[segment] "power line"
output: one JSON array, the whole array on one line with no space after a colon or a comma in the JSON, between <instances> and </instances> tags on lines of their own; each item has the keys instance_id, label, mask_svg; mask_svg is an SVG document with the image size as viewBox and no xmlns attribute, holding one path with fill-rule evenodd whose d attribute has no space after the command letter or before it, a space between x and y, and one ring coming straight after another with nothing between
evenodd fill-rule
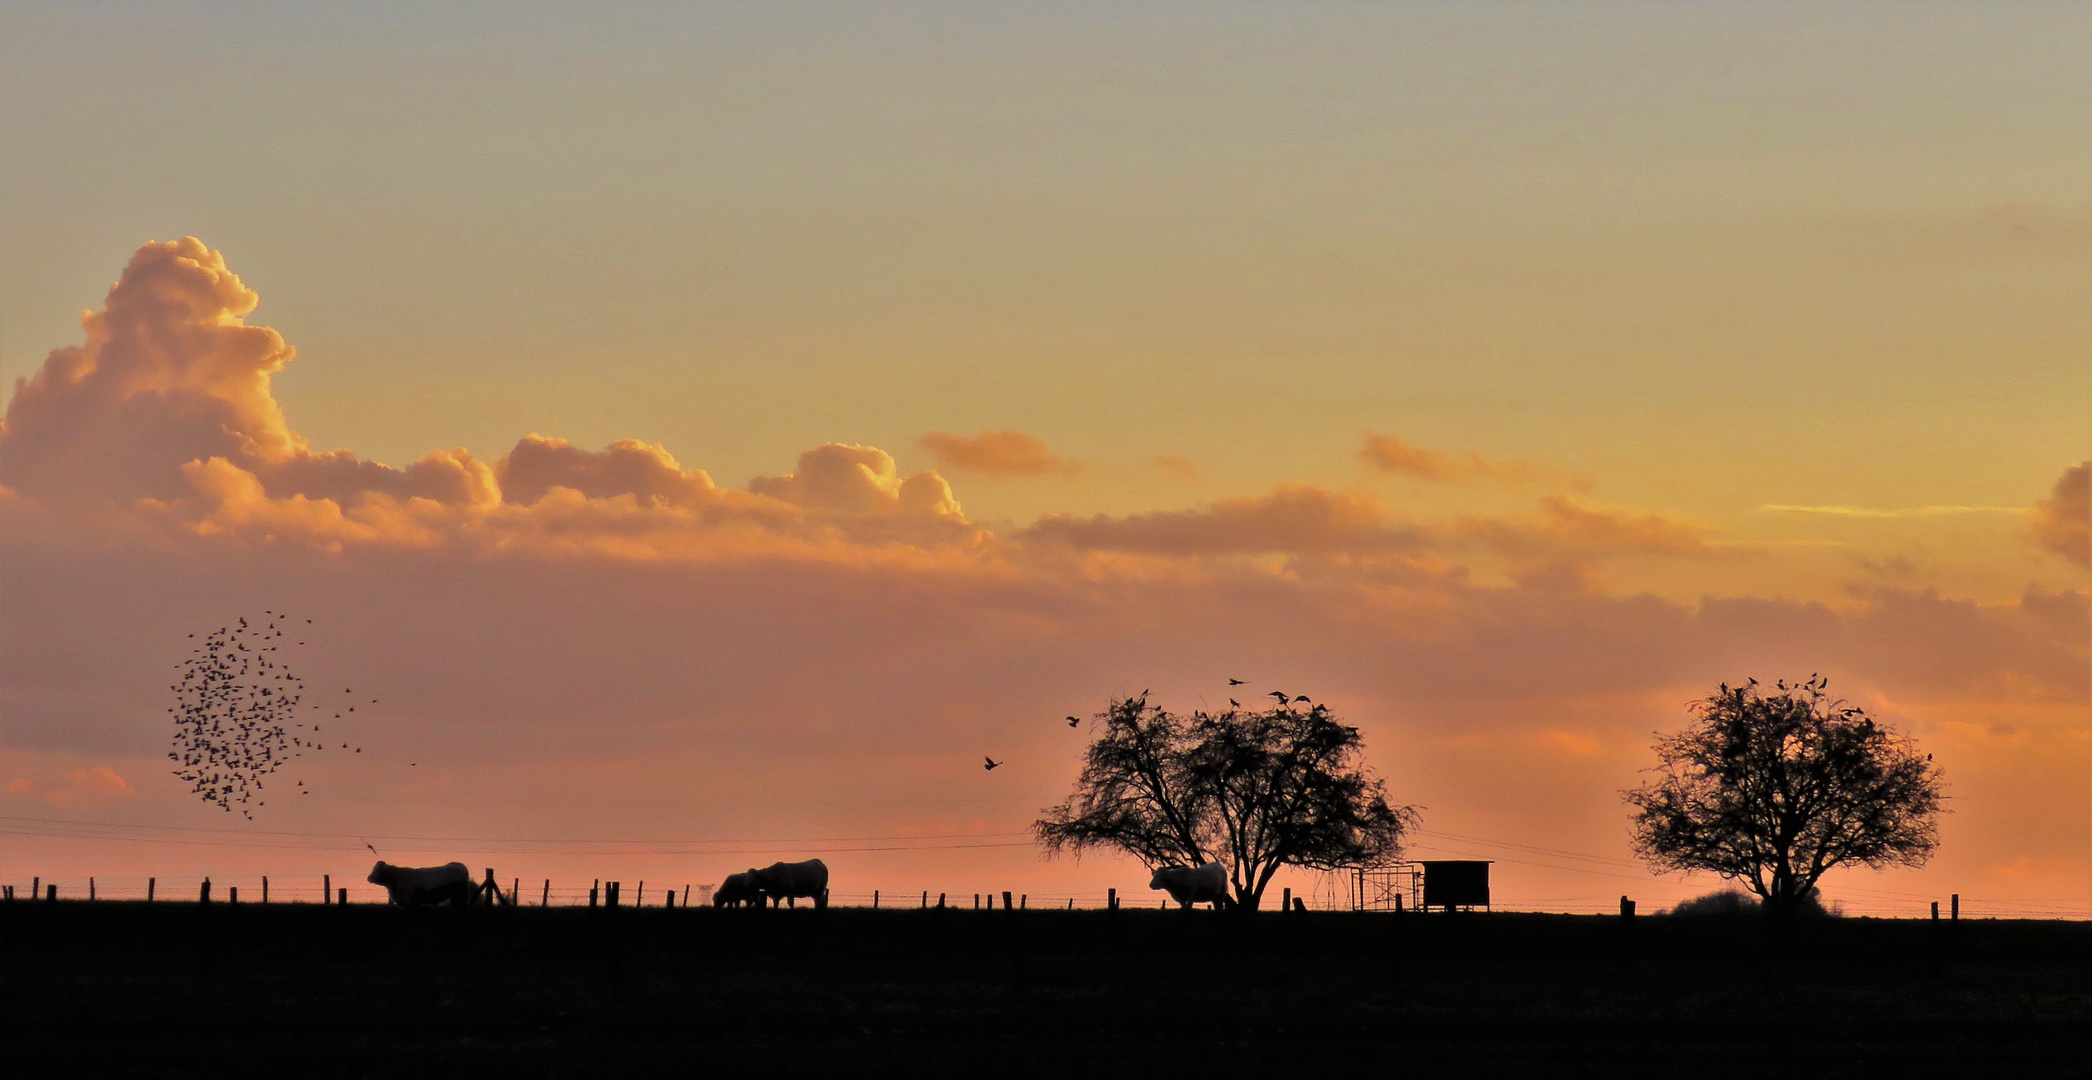
<instances>
[{"instance_id":1,"label":"power line","mask_svg":"<svg viewBox=\"0 0 2092 1080\"><path fill-rule=\"evenodd\" d=\"M938 839L965 839L1030 835L1029 830L986 833L891 835L828 837L721 838L716 839L690 838L619 839L613 838L534 838L401 835L397 834L313 832L150 825L68 819L54 819L0 815L0 822L124 829L159 832L183 832L242 836L282 836L364 841L377 840L477 843L588 844L656 844L677 845L710 844L830 843Z\"/></svg>"}]
</instances>

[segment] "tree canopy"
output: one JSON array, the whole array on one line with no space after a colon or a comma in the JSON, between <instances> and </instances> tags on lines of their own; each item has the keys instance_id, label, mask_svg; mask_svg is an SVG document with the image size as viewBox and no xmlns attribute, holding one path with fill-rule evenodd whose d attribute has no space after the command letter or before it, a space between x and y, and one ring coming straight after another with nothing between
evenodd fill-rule
<instances>
[{"instance_id":1,"label":"tree canopy","mask_svg":"<svg viewBox=\"0 0 2092 1080\"><path fill-rule=\"evenodd\" d=\"M1150 867L1220 862L1228 868L1236 905L1254 911L1272 877L1284 865L1326 869L1379 865L1399 857L1402 838L1417 820L1414 808L1389 805L1383 784L1363 766L1363 740L1356 728L1341 724L1323 704L1302 710L1287 702L1270 709L1179 715L1149 704L1145 695L1110 702L1070 799L1045 811L1033 830L1048 854L1106 849L1130 854Z\"/></svg>"},{"instance_id":2,"label":"tree canopy","mask_svg":"<svg viewBox=\"0 0 2092 1080\"><path fill-rule=\"evenodd\" d=\"M1814 676L1797 685L1780 682L1770 693L1754 679L1742 686L1721 685L1716 693L1692 706L1693 722L1681 732L1657 738L1658 779L1624 794L1634 811L1631 828L1635 852L1660 871L1705 870L1742 883L1763 900L1766 912L1776 918L1794 914L1826 871L1837 865L1916 866L1925 862L1938 844L1937 819L1944 801L1940 772L1909 738L1881 725L1861 709L1829 697L1826 679Z\"/></svg>"}]
</instances>

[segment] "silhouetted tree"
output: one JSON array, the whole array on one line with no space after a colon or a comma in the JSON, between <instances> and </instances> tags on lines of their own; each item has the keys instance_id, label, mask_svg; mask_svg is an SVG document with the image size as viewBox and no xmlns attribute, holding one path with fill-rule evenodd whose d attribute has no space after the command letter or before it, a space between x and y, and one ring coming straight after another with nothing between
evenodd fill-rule
<instances>
[{"instance_id":1,"label":"silhouetted tree","mask_svg":"<svg viewBox=\"0 0 2092 1080\"><path fill-rule=\"evenodd\" d=\"M1357 729L1338 722L1324 705L1301 711L1288 704L1264 711L1195 712L1185 717L1148 704L1145 696L1111 702L1070 800L1047 810L1032 828L1049 855L1102 848L1130 854L1150 867L1220 862L1228 866L1236 906L1256 910L1267 885L1282 865L1327 869L1383 864L1399 857L1402 835L1416 822L1415 808L1390 806L1382 783L1363 768L1363 741Z\"/></svg>"},{"instance_id":2,"label":"silhouetted tree","mask_svg":"<svg viewBox=\"0 0 2092 1080\"><path fill-rule=\"evenodd\" d=\"M1631 828L1636 852L1658 870L1705 870L1742 883L1762 900L1767 914L1777 919L1793 915L1825 872L1835 865L1921 866L1938 844L1936 821L1944 800L1939 772L1910 740L1827 694L1827 679L1812 679L1768 693L1754 680L1739 688L1722 684L1717 693L1693 705L1694 722L1685 730L1656 740L1660 779L1624 794L1635 810Z\"/></svg>"}]
</instances>

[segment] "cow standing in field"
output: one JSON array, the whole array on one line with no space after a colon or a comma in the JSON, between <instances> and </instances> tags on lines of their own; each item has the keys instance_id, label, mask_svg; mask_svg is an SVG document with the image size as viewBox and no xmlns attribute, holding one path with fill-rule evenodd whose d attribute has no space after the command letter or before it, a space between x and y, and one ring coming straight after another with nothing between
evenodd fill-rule
<instances>
[{"instance_id":1,"label":"cow standing in field","mask_svg":"<svg viewBox=\"0 0 2092 1080\"><path fill-rule=\"evenodd\" d=\"M387 888L391 904L396 906L411 907L449 902L454 908L466 908L476 896L476 890L467 867L462 862L452 862L439 867L415 868L394 866L381 860L377 862L367 880Z\"/></svg>"},{"instance_id":2,"label":"cow standing in field","mask_svg":"<svg viewBox=\"0 0 2092 1080\"><path fill-rule=\"evenodd\" d=\"M746 905L761 906L764 900L763 894L756 881L757 872L752 868L745 872L728 875L719 887L714 891L712 899L715 908Z\"/></svg>"},{"instance_id":3,"label":"cow standing in field","mask_svg":"<svg viewBox=\"0 0 2092 1080\"><path fill-rule=\"evenodd\" d=\"M1217 911L1231 902L1228 891L1228 878L1225 870L1218 862L1209 862L1198 867L1160 867L1153 872L1150 888L1167 890L1171 898L1188 910L1193 904L1211 902Z\"/></svg>"},{"instance_id":4,"label":"cow standing in field","mask_svg":"<svg viewBox=\"0 0 2092 1080\"><path fill-rule=\"evenodd\" d=\"M766 868L750 871L756 885L773 906L781 902L789 904L796 898L803 897L812 899L816 909L826 909L828 896L828 869L820 859L812 859L803 862L793 863L777 862Z\"/></svg>"}]
</instances>

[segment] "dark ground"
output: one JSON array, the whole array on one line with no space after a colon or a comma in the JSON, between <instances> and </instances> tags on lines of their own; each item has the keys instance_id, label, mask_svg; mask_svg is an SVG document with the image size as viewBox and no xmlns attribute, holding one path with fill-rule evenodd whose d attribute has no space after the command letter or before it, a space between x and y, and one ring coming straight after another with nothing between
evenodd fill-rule
<instances>
[{"instance_id":1,"label":"dark ground","mask_svg":"<svg viewBox=\"0 0 2092 1080\"><path fill-rule=\"evenodd\" d=\"M1263 914L1249 918L1159 911L1081 912L439 910L19 901L0 910L0 1069L14 1075L400 1076L491 1066L490 1076L843 1073L905 1069L917 1076L1103 1075L1273 1074L1562 1076L1593 1075L1908 1076L2086 1075L2092 1064L2092 925L2048 922L1816 920L1776 936L1754 918L1640 919L1520 915Z\"/></svg>"}]
</instances>

